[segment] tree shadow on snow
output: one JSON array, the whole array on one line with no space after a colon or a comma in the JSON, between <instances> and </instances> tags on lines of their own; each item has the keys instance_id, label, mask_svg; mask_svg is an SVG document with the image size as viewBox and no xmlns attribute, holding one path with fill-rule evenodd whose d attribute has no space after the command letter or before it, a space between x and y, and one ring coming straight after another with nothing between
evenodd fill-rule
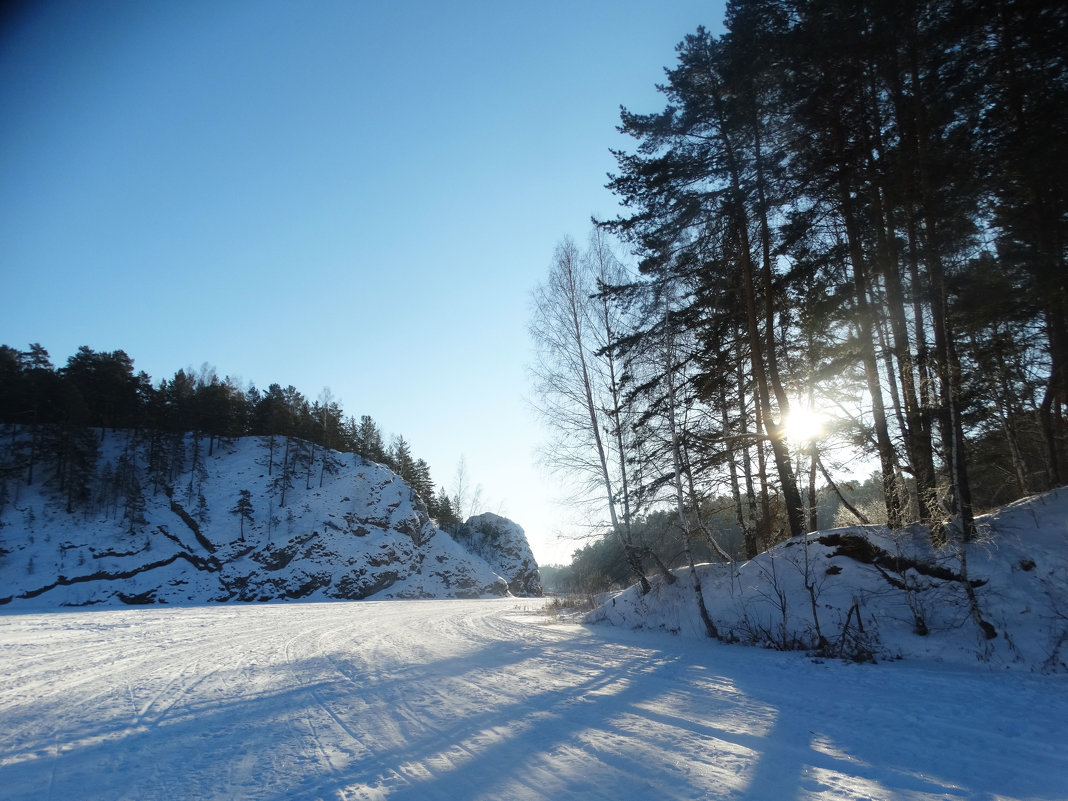
<instances>
[{"instance_id":1,"label":"tree shadow on snow","mask_svg":"<svg viewBox=\"0 0 1068 801\"><path fill-rule=\"evenodd\" d=\"M580 629L547 647L503 643L469 655L420 666L390 680L395 685L379 700L403 704L397 716L408 716L408 738L364 744L368 750L329 775L310 776L270 797L282 801L324 798L387 798L392 801L518 797L553 801L653 797L663 801L701 797L764 801L813 797L956 798L983 799L1025 797L1052 800L1068 796L1068 760L1056 750L1068 734L1065 699L1042 720L1014 729L1012 707L1022 704L1033 714L1048 683L1019 677L995 683L988 674L918 670L906 665L860 665L816 662L802 656L599 627ZM483 708L442 715L421 700L445 692L450 679L515 668L518 682L539 660L560 666L553 686L516 692ZM1050 767L1049 758L1063 763L1065 770Z\"/></svg>"},{"instance_id":2,"label":"tree shadow on snow","mask_svg":"<svg viewBox=\"0 0 1068 801\"><path fill-rule=\"evenodd\" d=\"M976 672L922 669L901 664L855 665L606 627L538 628L527 641L482 642L467 653L385 666L358 652L328 652L278 665L240 666L166 687L146 702L122 703L122 687L110 687L100 707L72 712L60 698L10 707L3 721L11 745L0 752L0 783L4 797L18 801L43 797L160 799L233 797L290 801L333 798L401 801L514 797L555 801L634 798L782 800L825 797L938 798L1068 798L1068 759L1059 749L1068 736L1068 697L1049 677L998 677Z\"/></svg>"}]
</instances>

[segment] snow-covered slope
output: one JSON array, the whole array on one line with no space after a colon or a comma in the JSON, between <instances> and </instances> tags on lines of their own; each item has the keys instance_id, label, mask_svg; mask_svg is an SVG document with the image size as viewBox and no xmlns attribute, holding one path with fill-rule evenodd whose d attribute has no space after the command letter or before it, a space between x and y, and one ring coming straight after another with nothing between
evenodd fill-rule
<instances>
[{"instance_id":1,"label":"snow-covered slope","mask_svg":"<svg viewBox=\"0 0 1068 801\"><path fill-rule=\"evenodd\" d=\"M466 523L453 533L453 537L469 551L481 557L499 574L509 579L509 591L516 595L529 596L539 596L543 594L538 567L522 527L511 521L490 512L468 518Z\"/></svg>"},{"instance_id":2,"label":"snow-covered slope","mask_svg":"<svg viewBox=\"0 0 1068 801\"><path fill-rule=\"evenodd\" d=\"M721 638L772 647L805 649L852 658L930 660L1051 672L1068 670L1068 487L1018 502L978 520L979 536L963 550L958 546L932 547L929 530L917 525L895 532L881 526L850 527L794 538L745 563L702 565L697 569L709 615ZM689 570L681 570L674 585L657 576L653 590L643 598L635 587L609 599L586 619L628 627L664 630L695 637L706 636Z\"/></svg>"},{"instance_id":3,"label":"snow-covered slope","mask_svg":"<svg viewBox=\"0 0 1068 801\"><path fill-rule=\"evenodd\" d=\"M128 432L107 432L101 444L92 499L72 515L52 482L7 481L7 499L0 512L0 603L42 607L132 603L190 603L287 599L333 599L506 596L512 575L503 575L434 526L425 507L406 482L385 467L349 454L318 450L280 470L286 444L251 437L215 445L210 457L206 439L193 459L191 437L183 444L186 471L177 471L171 484L153 487L147 471L147 445L136 444ZM131 508L124 494L112 493L108 479L133 462L142 501ZM247 516L237 511L245 491ZM311 450L305 443L291 441L289 447Z\"/></svg>"}]
</instances>

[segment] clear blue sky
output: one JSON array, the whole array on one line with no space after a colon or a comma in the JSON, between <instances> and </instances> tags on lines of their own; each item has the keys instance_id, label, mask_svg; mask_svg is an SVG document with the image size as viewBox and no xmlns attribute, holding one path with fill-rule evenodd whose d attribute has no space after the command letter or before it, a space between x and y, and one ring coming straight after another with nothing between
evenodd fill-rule
<instances>
[{"instance_id":1,"label":"clear blue sky","mask_svg":"<svg viewBox=\"0 0 1068 801\"><path fill-rule=\"evenodd\" d=\"M554 245L566 233L584 241L591 215L612 216L616 201L603 187L614 163L608 148L628 146L616 130L620 104L637 111L659 111L665 100L655 91L679 41L702 24L720 31L723 2L576 0L569 2L407 2L340 0L92 0L42 1L7 19L0 36L0 343L19 348L40 341L58 368L82 345L104 352L122 348L156 381L201 364L259 387L292 384L312 400L327 386L349 415L371 414L386 434L403 434L439 484L450 485L462 453L490 511L500 511L524 526L539 562L566 561L577 543L556 536L578 534L569 510L556 502L563 492L533 461L543 434L527 405L530 291L547 273Z\"/></svg>"}]
</instances>

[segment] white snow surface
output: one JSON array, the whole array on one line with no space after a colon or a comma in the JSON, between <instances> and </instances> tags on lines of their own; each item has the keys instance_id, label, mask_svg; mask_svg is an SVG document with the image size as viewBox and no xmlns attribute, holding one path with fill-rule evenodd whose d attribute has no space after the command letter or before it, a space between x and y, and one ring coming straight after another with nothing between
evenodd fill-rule
<instances>
[{"instance_id":1,"label":"white snow surface","mask_svg":"<svg viewBox=\"0 0 1068 801\"><path fill-rule=\"evenodd\" d=\"M962 583L962 548L957 542L934 548L930 531L920 525L893 532L882 526L861 526L814 533L783 543L746 563L698 565L697 570L709 615L721 638L745 643L822 652L850 658L897 659L1029 672L1068 673L1068 487L1028 498L977 519L978 536L964 548L967 579L973 584L978 620ZM686 638L705 638L690 569L676 571L678 580L669 586L661 576L651 578L653 590L643 597L636 586L608 598L586 621L672 632Z\"/></svg>"},{"instance_id":2,"label":"white snow surface","mask_svg":"<svg viewBox=\"0 0 1068 801\"><path fill-rule=\"evenodd\" d=\"M0 616L0 791L6 801L156 799L308 801L315 799L554 801L724 799L759 801L826 799L1068 799L1068 688L1065 677L904 662L858 664L653 633L555 622L539 610L539 600L489 600L320 602L130 608L67 612L6 612Z\"/></svg>"}]
</instances>

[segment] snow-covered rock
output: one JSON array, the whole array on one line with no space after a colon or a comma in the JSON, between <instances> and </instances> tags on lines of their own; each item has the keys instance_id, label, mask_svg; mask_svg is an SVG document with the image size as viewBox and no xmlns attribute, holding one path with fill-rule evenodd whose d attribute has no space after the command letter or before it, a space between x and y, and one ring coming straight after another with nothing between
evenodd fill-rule
<instances>
[{"instance_id":1,"label":"snow-covered rock","mask_svg":"<svg viewBox=\"0 0 1068 801\"><path fill-rule=\"evenodd\" d=\"M1068 487L1017 502L977 520L978 536L963 549L958 543L934 546L929 530L917 524L895 532L883 526L858 526L808 534L785 542L745 563L700 565L697 569L708 614L722 639L779 648L795 648L860 659L916 659L1051 672L1068 672ZM666 631L693 637L705 636L690 570L677 570L678 581L668 585L662 577L650 578L654 589L643 597L636 586L614 595L587 616L587 621Z\"/></svg>"},{"instance_id":2,"label":"snow-covered rock","mask_svg":"<svg viewBox=\"0 0 1068 801\"><path fill-rule=\"evenodd\" d=\"M511 520L491 513L484 513L470 518L453 533L453 538L467 550L485 561L497 573L506 579L511 593L518 596L542 596L543 592L538 568L523 529Z\"/></svg>"},{"instance_id":3,"label":"snow-covered rock","mask_svg":"<svg viewBox=\"0 0 1068 801\"><path fill-rule=\"evenodd\" d=\"M506 577L432 524L425 506L406 482L385 467L353 455L319 449L304 457L301 469L280 473L282 446L251 437L216 445L209 457L204 439L193 470L189 437L184 444L186 471L176 474L170 484L154 487L146 474L147 449L129 432L106 432L101 443L97 471L102 477L117 473L108 466L136 464L143 499L142 520L131 524L127 501L102 484L93 488L94 499L72 514L66 513L66 500L49 481L7 481L5 503L0 504L0 603L36 607L275 600L282 599L445 598L507 595L512 573ZM236 511L243 490L251 504L250 520Z\"/></svg>"}]
</instances>

